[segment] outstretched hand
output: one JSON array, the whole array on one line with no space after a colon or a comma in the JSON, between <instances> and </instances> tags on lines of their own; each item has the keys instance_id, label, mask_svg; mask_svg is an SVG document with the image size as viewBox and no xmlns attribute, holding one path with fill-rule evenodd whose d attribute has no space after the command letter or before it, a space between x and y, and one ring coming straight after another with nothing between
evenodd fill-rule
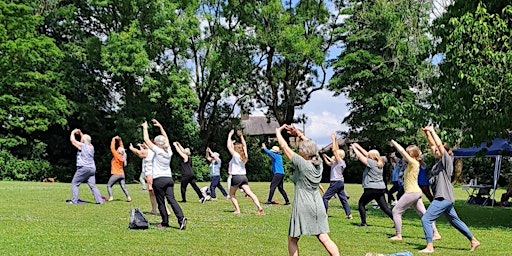
<instances>
[{"instance_id":1,"label":"outstretched hand","mask_svg":"<svg viewBox=\"0 0 512 256\"><path fill-rule=\"evenodd\" d=\"M161 127L161 124L155 119L150 120L152 121L153 125L153 126L157 127Z\"/></svg>"},{"instance_id":2,"label":"outstretched hand","mask_svg":"<svg viewBox=\"0 0 512 256\"><path fill-rule=\"evenodd\" d=\"M230 138L234 133L234 130L230 130L229 134L228 134Z\"/></svg>"},{"instance_id":3,"label":"outstretched hand","mask_svg":"<svg viewBox=\"0 0 512 256\"><path fill-rule=\"evenodd\" d=\"M242 137L243 134L241 130L237 130L237 135L240 137Z\"/></svg>"},{"instance_id":4,"label":"outstretched hand","mask_svg":"<svg viewBox=\"0 0 512 256\"><path fill-rule=\"evenodd\" d=\"M148 124L147 121L145 121L140 125L144 128L142 129L147 129L148 128Z\"/></svg>"}]
</instances>

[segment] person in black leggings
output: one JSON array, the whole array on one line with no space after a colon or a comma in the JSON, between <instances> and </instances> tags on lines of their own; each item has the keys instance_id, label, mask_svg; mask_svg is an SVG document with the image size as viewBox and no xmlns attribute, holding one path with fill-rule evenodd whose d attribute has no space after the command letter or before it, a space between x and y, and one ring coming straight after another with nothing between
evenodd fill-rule
<instances>
[{"instance_id":1,"label":"person in black leggings","mask_svg":"<svg viewBox=\"0 0 512 256\"><path fill-rule=\"evenodd\" d=\"M379 152L376 150L365 151L358 143L352 143L351 148L357 157L366 167L363 173L362 184L364 192L360 199L359 198L358 208L361 218L361 223L358 225L362 227L367 226L366 219L366 211L365 206L371 201L375 199L382 211L387 214L390 219L393 220L392 213L388 207L384 196L386 188L383 178L383 170L384 162L380 156Z\"/></svg>"}]
</instances>

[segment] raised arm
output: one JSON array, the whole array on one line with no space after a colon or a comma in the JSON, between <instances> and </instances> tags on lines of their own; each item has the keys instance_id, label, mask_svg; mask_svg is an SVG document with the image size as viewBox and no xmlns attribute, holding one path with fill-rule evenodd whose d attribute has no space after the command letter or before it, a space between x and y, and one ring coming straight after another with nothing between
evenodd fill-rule
<instances>
[{"instance_id":1,"label":"raised arm","mask_svg":"<svg viewBox=\"0 0 512 256\"><path fill-rule=\"evenodd\" d=\"M363 164L367 166L368 164L367 159L367 155L368 155L366 151L365 150L366 154L362 154L364 153L359 150L362 149L357 143L353 143L351 146L351 147L359 161L363 163Z\"/></svg>"},{"instance_id":2,"label":"raised arm","mask_svg":"<svg viewBox=\"0 0 512 256\"><path fill-rule=\"evenodd\" d=\"M444 154L445 150L443 143L435 131L434 127L431 125L425 126L422 130L424 129L428 131L429 135L430 134L433 141L433 143L432 144L429 140L429 144L432 146L435 146L439 151L442 154L440 155ZM427 140L429 138L427 133L426 131L427 136Z\"/></svg>"},{"instance_id":3,"label":"raised arm","mask_svg":"<svg viewBox=\"0 0 512 256\"><path fill-rule=\"evenodd\" d=\"M120 158L121 156L117 151L115 147L116 141L118 138L118 136L116 136L111 139L110 149L112 154L113 154L114 158Z\"/></svg>"},{"instance_id":4,"label":"raised arm","mask_svg":"<svg viewBox=\"0 0 512 256\"><path fill-rule=\"evenodd\" d=\"M243 134L241 130L238 130L237 133L238 137L239 136L244 149L244 153L247 158L248 158L247 147L246 142L244 138Z\"/></svg>"},{"instance_id":5,"label":"raised arm","mask_svg":"<svg viewBox=\"0 0 512 256\"><path fill-rule=\"evenodd\" d=\"M286 125L284 125L280 127L275 130L276 135L279 145L283 151L284 154L290 159L292 158L295 152L289 147L286 141L283 137L282 134L283 130L288 130L288 125L284 124Z\"/></svg>"},{"instance_id":6,"label":"raised arm","mask_svg":"<svg viewBox=\"0 0 512 256\"><path fill-rule=\"evenodd\" d=\"M339 150L339 146L337 142L336 135L335 133L331 133L332 145L332 149L334 156L336 162L340 162L342 159L337 152Z\"/></svg>"},{"instance_id":7,"label":"raised arm","mask_svg":"<svg viewBox=\"0 0 512 256\"><path fill-rule=\"evenodd\" d=\"M184 162L188 162L188 155L186 154L184 149L179 142L175 141L177 142L173 142L174 147L175 145L176 150L178 153L182 158Z\"/></svg>"},{"instance_id":8,"label":"raised arm","mask_svg":"<svg viewBox=\"0 0 512 256\"><path fill-rule=\"evenodd\" d=\"M211 152L210 148L208 147L207 146L205 156L208 161L211 162L214 158L213 159L213 154Z\"/></svg>"},{"instance_id":9,"label":"raised arm","mask_svg":"<svg viewBox=\"0 0 512 256\"><path fill-rule=\"evenodd\" d=\"M71 132L70 139L70 140L73 146L74 146L79 150L81 151L81 144L80 142L76 140L75 135L83 136L82 135L82 131L81 133L80 129L75 129Z\"/></svg>"},{"instance_id":10,"label":"raised arm","mask_svg":"<svg viewBox=\"0 0 512 256\"><path fill-rule=\"evenodd\" d=\"M285 129L286 129L289 134L297 137L302 141L310 140L299 130L299 129L292 125L286 125Z\"/></svg>"},{"instance_id":11,"label":"raised arm","mask_svg":"<svg viewBox=\"0 0 512 256\"><path fill-rule=\"evenodd\" d=\"M356 147L357 147L357 148L360 152L361 153L367 158L368 156L368 152L357 143L353 143L352 145Z\"/></svg>"},{"instance_id":12,"label":"raised arm","mask_svg":"<svg viewBox=\"0 0 512 256\"><path fill-rule=\"evenodd\" d=\"M322 156L324 160L324 161L328 166L332 166L333 164L332 158L331 158L325 154L322 154Z\"/></svg>"},{"instance_id":13,"label":"raised arm","mask_svg":"<svg viewBox=\"0 0 512 256\"><path fill-rule=\"evenodd\" d=\"M161 135L163 135L164 136L166 140L165 145L169 145L170 144L169 141L168 137L163 127L162 126L156 119L152 119L153 126L158 127L159 127Z\"/></svg>"},{"instance_id":14,"label":"raised arm","mask_svg":"<svg viewBox=\"0 0 512 256\"><path fill-rule=\"evenodd\" d=\"M402 156L405 161L409 163L413 161L414 160L406 151L400 144L393 140L391 140L390 143L390 145L396 149Z\"/></svg>"},{"instance_id":15,"label":"raised arm","mask_svg":"<svg viewBox=\"0 0 512 256\"><path fill-rule=\"evenodd\" d=\"M135 148L132 144L133 143L130 143L129 148L132 152L140 158L144 158L148 155L147 154L143 154L145 153L140 149L140 145L139 144L139 149Z\"/></svg>"},{"instance_id":16,"label":"raised arm","mask_svg":"<svg viewBox=\"0 0 512 256\"><path fill-rule=\"evenodd\" d=\"M234 130L231 130L228 135L227 144L228 151L229 151L231 155L234 155L235 152L234 147L234 143L232 139L232 135L234 134Z\"/></svg>"},{"instance_id":17,"label":"raised arm","mask_svg":"<svg viewBox=\"0 0 512 256\"><path fill-rule=\"evenodd\" d=\"M143 135L144 141L146 145L147 145L149 149L153 149L155 146L152 142L149 137L148 129L148 125L147 121L145 121L142 123Z\"/></svg>"}]
</instances>

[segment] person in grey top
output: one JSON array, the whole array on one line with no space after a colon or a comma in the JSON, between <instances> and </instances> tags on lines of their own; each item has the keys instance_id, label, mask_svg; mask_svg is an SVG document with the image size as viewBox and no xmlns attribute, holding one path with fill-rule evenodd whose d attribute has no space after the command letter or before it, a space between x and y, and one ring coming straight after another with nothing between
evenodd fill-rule
<instances>
[{"instance_id":1,"label":"person in grey top","mask_svg":"<svg viewBox=\"0 0 512 256\"><path fill-rule=\"evenodd\" d=\"M423 228L427 242L426 248L418 252L421 253L434 253L433 240L433 232L432 223L442 215L444 214L452 225L470 241L471 245L470 251L474 251L480 244L470 231L466 224L459 218L453 206L455 201L454 196L453 187L451 183L451 177L453 173L453 154L447 144L442 142L432 125L428 125L422 129L426 136L434 156L437 160L431 170L431 177L430 181L434 195L434 199L429 206L426 212L421 219Z\"/></svg>"},{"instance_id":2,"label":"person in grey top","mask_svg":"<svg viewBox=\"0 0 512 256\"><path fill-rule=\"evenodd\" d=\"M295 168L292 180L295 186L294 195L290 220L288 238L288 247L289 255L298 256L298 242L301 235L315 235L330 255L339 255L339 251L337 246L330 238L328 234L329 230L329 226L327 216L319 190L319 186L322 176L322 161L318 153L318 149L317 145L302 134L295 126L284 125L275 129L278 142L285 155L290 159ZM284 130L293 136L297 136L302 141L299 147L299 154L296 154L288 145L286 141L281 134Z\"/></svg>"},{"instance_id":3,"label":"person in grey top","mask_svg":"<svg viewBox=\"0 0 512 256\"><path fill-rule=\"evenodd\" d=\"M362 184L364 191L359 200L358 207L361 219L359 226L363 227L367 226L366 219L366 211L365 206L371 201L375 199L382 211L393 221L392 213L387 204L385 198L385 192L386 186L383 179L383 170L384 162L377 150L373 150L367 151L357 143L353 143L351 147L360 162L364 164L366 167L363 173Z\"/></svg>"},{"instance_id":4,"label":"person in grey top","mask_svg":"<svg viewBox=\"0 0 512 256\"><path fill-rule=\"evenodd\" d=\"M96 169L94 158L94 147L91 143L91 138L88 134L83 134L80 129L75 129L71 132L70 139L72 145L78 149L76 158L76 162L77 170L74 175L71 183L72 189L72 199L65 201L69 204L76 204L85 203L79 199L79 187L81 183L86 182L90 188L97 204L102 204L105 198L101 194L99 190L96 185L95 173ZM80 141L76 140L75 136L80 136Z\"/></svg>"}]
</instances>

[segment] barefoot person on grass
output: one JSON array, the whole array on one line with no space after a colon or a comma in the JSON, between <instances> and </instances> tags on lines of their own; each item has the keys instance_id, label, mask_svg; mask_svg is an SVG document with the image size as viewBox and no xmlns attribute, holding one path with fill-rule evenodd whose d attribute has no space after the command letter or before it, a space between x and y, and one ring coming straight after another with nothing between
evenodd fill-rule
<instances>
[{"instance_id":1,"label":"barefoot person on grass","mask_svg":"<svg viewBox=\"0 0 512 256\"><path fill-rule=\"evenodd\" d=\"M451 183L451 177L453 174L453 154L447 144L442 142L432 126L429 125L421 129L426 135L429 144L437 161L431 169L431 177L432 190L434 195L434 199L429 206L421 220L427 243L426 248L418 252L422 253L434 253L434 248L433 244L434 236L434 232L432 228L432 223L442 215L445 215L450 223L469 240L471 244L470 251L473 251L481 244L473 235L467 226L458 216L453 205L455 201L453 187Z\"/></svg>"},{"instance_id":2,"label":"barefoot person on grass","mask_svg":"<svg viewBox=\"0 0 512 256\"><path fill-rule=\"evenodd\" d=\"M346 164L344 160L345 155L345 151L341 150L338 145L336 138L336 136L333 132L331 135L332 143L333 158L328 157L327 155L323 154L323 158L327 165L331 166L330 179L330 184L328 188L325 192L323 196L323 201L327 213L328 210L328 202L333 196L337 195L344 210L348 219L353 219L351 212L350 206L347 200L346 195L344 188L344 179L343 172L346 168Z\"/></svg>"},{"instance_id":3,"label":"barefoot person on grass","mask_svg":"<svg viewBox=\"0 0 512 256\"><path fill-rule=\"evenodd\" d=\"M247 146L245 140L241 131L237 131L237 134L242 142L234 142L232 139L234 132L232 129L229 133L227 141L227 147L232 157L231 161L229 163L229 172L232 176L229 192L231 201L235 208L234 214L240 214L240 210L237 198L235 196L238 188L242 189L246 194L248 196L252 199L258 210L258 215L263 215L264 213L259 201L257 197L251 190L248 184L248 180L246 176L246 169L245 165L248 160L247 150Z\"/></svg>"},{"instance_id":4,"label":"barefoot person on grass","mask_svg":"<svg viewBox=\"0 0 512 256\"><path fill-rule=\"evenodd\" d=\"M159 135L154 138L154 143L150 140L148 130L148 123L146 122L142 123L143 131L143 136L145 143L154 154L152 170L152 187L155 193L159 211L162 218L162 223L158 224L158 227L169 227L169 215L166 210L165 198L168 201L178 221L181 230L185 230L187 220L184 216L181 208L174 196L174 182L172 177L172 173L170 165L172 153L167 135L164 129L157 120L153 119L152 121L154 126L160 128L161 135Z\"/></svg>"},{"instance_id":5,"label":"barefoot person on grass","mask_svg":"<svg viewBox=\"0 0 512 256\"><path fill-rule=\"evenodd\" d=\"M340 255L338 247L329 237L329 226L327 216L319 189L319 184L321 180L323 168L316 143L310 140L301 133L295 126L284 125L276 129L276 135L279 144L284 153L291 161L295 168L292 180L295 186L288 236L288 250L290 256L299 256L298 241L302 235L315 235L330 255ZM298 137L301 141L299 148L299 154L295 153L288 145L282 134L283 131Z\"/></svg>"},{"instance_id":6,"label":"barefoot person on grass","mask_svg":"<svg viewBox=\"0 0 512 256\"><path fill-rule=\"evenodd\" d=\"M361 222L359 226L363 227L367 226L366 219L366 211L365 206L374 199L376 201L382 211L392 219L393 219L392 212L388 207L385 198L385 192L386 186L383 179L383 172L384 162L377 150L373 150L367 151L357 143L353 143L351 147L359 161L365 165L366 167L363 173L362 184L364 191L359 200L358 208L361 218Z\"/></svg>"},{"instance_id":7,"label":"barefoot person on grass","mask_svg":"<svg viewBox=\"0 0 512 256\"><path fill-rule=\"evenodd\" d=\"M421 218L425 214L426 210L422 200L422 191L418 184L418 179L421 157L421 150L415 145L410 145L405 149L395 141L391 140L390 144L402 155L404 161L408 163L404 173L404 193L397 202L392 211L396 234L389 239L394 240L402 240L402 214L411 206L418 214ZM439 240L441 237L438 232L434 223L432 223L433 235L433 240Z\"/></svg>"},{"instance_id":8,"label":"barefoot person on grass","mask_svg":"<svg viewBox=\"0 0 512 256\"><path fill-rule=\"evenodd\" d=\"M80 129L75 129L71 132L70 139L72 145L76 147L78 150L76 157L76 163L77 169L74 175L71 183L72 191L72 199L65 202L69 204L76 204L84 202L79 200L79 187L81 183L86 182L90 188L94 196L96 204L102 204L104 201L104 197L100 193L99 189L97 188L96 183L95 174L96 168L94 160L94 148L91 142L91 138L88 134L83 134ZM80 141L76 140L75 136L80 136Z\"/></svg>"},{"instance_id":9,"label":"barefoot person on grass","mask_svg":"<svg viewBox=\"0 0 512 256\"><path fill-rule=\"evenodd\" d=\"M107 184L107 190L109 197L108 201L110 202L114 200L113 196L112 187L118 181L126 197L127 202L131 202L131 198L125 184L125 177L124 168L127 163L127 155L122 141L119 136L112 137L110 148L113 155L111 162L111 176ZM116 150L116 141L118 143L118 147Z\"/></svg>"}]
</instances>

